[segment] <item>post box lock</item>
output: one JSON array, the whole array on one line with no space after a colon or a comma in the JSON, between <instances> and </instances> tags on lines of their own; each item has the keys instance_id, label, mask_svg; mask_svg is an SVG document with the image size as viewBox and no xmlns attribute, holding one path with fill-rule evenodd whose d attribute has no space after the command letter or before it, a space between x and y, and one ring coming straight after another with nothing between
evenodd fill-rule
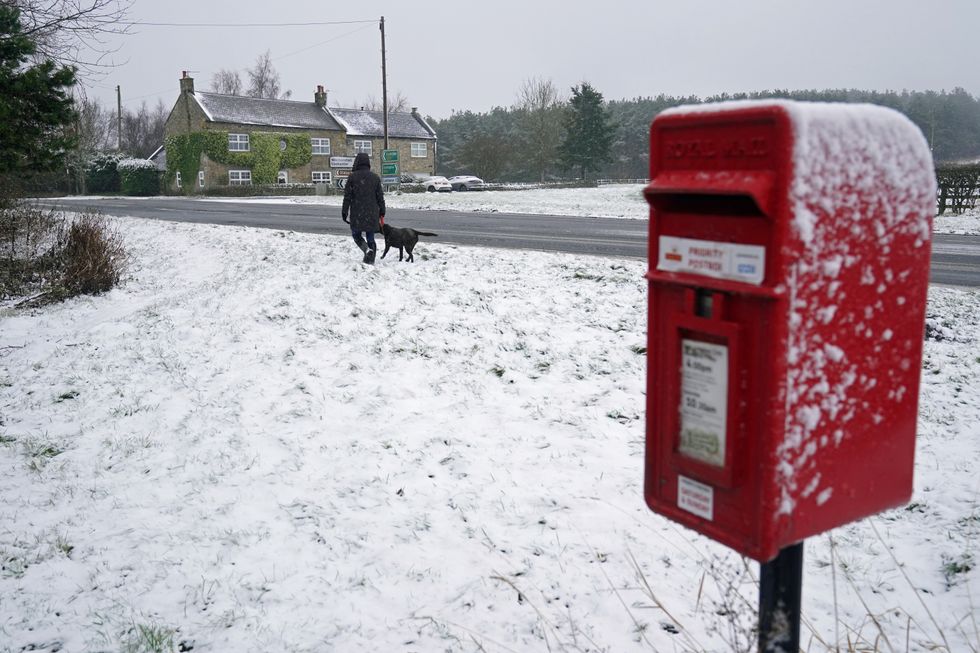
<instances>
[{"instance_id":1,"label":"post box lock","mask_svg":"<svg viewBox=\"0 0 980 653\"><path fill-rule=\"evenodd\" d=\"M651 126L650 182L644 193L650 205L646 498L649 507L759 560L771 559L780 549L805 537L904 502L910 496L918 388L935 186L931 157L919 130L899 113L879 107L766 101L675 108L659 115Z\"/></svg>"}]
</instances>

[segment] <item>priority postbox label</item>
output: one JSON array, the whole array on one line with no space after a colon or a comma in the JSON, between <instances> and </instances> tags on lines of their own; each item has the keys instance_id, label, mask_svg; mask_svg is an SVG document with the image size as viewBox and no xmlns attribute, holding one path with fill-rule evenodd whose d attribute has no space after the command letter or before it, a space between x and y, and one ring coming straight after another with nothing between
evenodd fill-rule
<instances>
[{"instance_id":1,"label":"priority postbox label","mask_svg":"<svg viewBox=\"0 0 980 653\"><path fill-rule=\"evenodd\" d=\"M659 257L657 269L672 272L684 272L760 285L763 281L765 264L765 247L761 246L683 238L663 235L659 239Z\"/></svg>"}]
</instances>

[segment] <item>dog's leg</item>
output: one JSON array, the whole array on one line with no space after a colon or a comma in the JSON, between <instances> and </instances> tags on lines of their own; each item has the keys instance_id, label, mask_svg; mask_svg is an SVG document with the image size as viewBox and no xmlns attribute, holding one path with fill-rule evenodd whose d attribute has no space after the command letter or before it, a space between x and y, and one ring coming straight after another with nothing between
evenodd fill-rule
<instances>
[{"instance_id":1,"label":"dog's leg","mask_svg":"<svg viewBox=\"0 0 980 653\"><path fill-rule=\"evenodd\" d=\"M385 257L389 250L390 250L391 246L390 244L386 242L386 246L385 247L382 255L381 256L382 260Z\"/></svg>"},{"instance_id":2,"label":"dog's leg","mask_svg":"<svg viewBox=\"0 0 980 653\"><path fill-rule=\"evenodd\" d=\"M410 246L406 247L408 254L407 262L414 262L414 258L413 251L414 246Z\"/></svg>"},{"instance_id":3,"label":"dog's leg","mask_svg":"<svg viewBox=\"0 0 980 653\"><path fill-rule=\"evenodd\" d=\"M399 246L399 261L402 261L403 257L403 247L401 246Z\"/></svg>"}]
</instances>

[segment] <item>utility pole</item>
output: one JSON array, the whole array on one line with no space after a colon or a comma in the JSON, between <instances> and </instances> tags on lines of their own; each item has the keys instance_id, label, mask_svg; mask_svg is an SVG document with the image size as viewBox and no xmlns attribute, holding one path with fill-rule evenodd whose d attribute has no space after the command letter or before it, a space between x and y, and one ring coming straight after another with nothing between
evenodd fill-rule
<instances>
[{"instance_id":1,"label":"utility pole","mask_svg":"<svg viewBox=\"0 0 980 653\"><path fill-rule=\"evenodd\" d=\"M122 120L121 109L121 88L118 84L116 88L117 94L117 150L121 151Z\"/></svg>"},{"instance_id":2,"label":"utility pole","mask_svg":"<svg viewBox=\"0 0 980 653\"><path fill-rule=\"evenodd\" d=\"M382 79L383 89L382 93L383 103L383 118L384 140L384 149L389 149L388 120L388 107L387 92L386 69L385 34L384 19L383 15L380 20L381 43L382 57Z\"/></svg>"}]
</instances>

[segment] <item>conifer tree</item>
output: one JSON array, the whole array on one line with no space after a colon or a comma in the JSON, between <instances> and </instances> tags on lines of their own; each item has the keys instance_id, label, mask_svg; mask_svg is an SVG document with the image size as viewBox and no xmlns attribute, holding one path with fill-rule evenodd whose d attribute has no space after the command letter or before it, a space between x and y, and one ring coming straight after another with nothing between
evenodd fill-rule
<instances>
[{"instance_id":1,"label":"conifer tree","mask_svg":"<svg viewBox=\"0 0 980 653\"><path fill-rule=\"evenodd\" d=\"M579 168L583 179L587 178L589 172L599 170L603 164L610 160L610 152L616 130L603 103L603 96L586 82L571 88L572 95L564 120L565 136L559 148L561 164L565 169Z\"/></svg>"},{"instance_id":2,"label":"conifer tree","mask_svg":"<svg viewBox=\"0 0 980 653\"><path fill-rule=\"evenodd\" d=\"M22 30L19 8L6 4L0 4L0 175L23 170L51 170L75 144L69 129L77 117L69 90L75 83L75 69L68 67L58 67L50 58L30 66L29 62L37 46Z\"/></svg>"}]
</instances>

